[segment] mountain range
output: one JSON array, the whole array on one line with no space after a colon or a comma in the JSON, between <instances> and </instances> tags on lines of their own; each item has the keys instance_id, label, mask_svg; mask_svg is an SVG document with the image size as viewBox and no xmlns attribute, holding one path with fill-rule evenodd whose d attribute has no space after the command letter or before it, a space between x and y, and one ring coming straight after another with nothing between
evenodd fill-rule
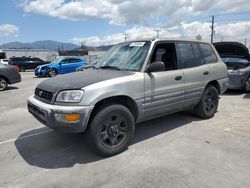
<instances>
[{"instance_id":1,"label":"mountain range","mask_svg":"<svg viewBox=\"0 0 250 188\"><path fill-rule=\"evenodd\" d=\"M11 42L0 45L0 49L38 49L57 50L86 50L91 51L100 50L105 51L112 47L112 45L107 46L91 47L85 46L81 46L81 47L72 43L67 43L49 40L44 40L42 41L37 41L29 43L13 42Z\"/></svg>"},{"instance_id":2,"label":"mountain range","mask_svg":"<svg viewBox=\"0 0 250 188\"><path fill-rule=\"evenodd\" d=\"M79 48L80 47L74 44L70 43L59 42L50 40L44 40L42 41L37 41L29 43L13 42L11 42L0 45L0 49L41 49L56 50L60 49L61 50L70 50L75 48Z\"/></svg>"}]
</instances>

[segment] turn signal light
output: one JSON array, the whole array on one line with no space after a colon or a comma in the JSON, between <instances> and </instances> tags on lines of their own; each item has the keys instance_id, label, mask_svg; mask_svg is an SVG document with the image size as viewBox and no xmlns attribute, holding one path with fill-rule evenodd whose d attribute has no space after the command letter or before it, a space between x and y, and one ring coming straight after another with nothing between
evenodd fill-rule
<instances>
[{"instance_id":1,"label":"turn signal light","mask_svg":"<svg viewBox=\"0 0 250 188\"><path fill-rule=\"evenodd\" d=\"M80 118L80 114L66 114L65 117L66 121L71 122L79 121Z\"/></svg>"}]
</instances>

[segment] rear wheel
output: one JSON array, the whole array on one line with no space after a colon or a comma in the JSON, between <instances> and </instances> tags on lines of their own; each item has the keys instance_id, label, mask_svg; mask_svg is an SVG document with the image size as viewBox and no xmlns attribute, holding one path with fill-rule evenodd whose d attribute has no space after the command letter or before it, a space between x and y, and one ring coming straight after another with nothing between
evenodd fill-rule
<instances>
[{"instance_id":1,"label":"rear wheel","mask_svg":"<svg viewBox=\"0 0 250 188\"><path fill-rule=\"evenodd\" d=\"M21 72L25 72L26 68L23 66L19 66L19 71Z\"/></svg>"},{"instance_id":2,"label":"rear wheel","mask_svg":"<svg viewBox=\"0 0 250 188\"><path fill-rule=\"evenodd\" d=\"M134 131L134 119L132 114L129 109L122 105L116 104L112 104L101 109L94 117L91 123L88 131L91 148L95 150L99 155L106 156L110 156L115 155L125 150L128 146L132 138Z\"/></svg>"},{"instance_id":3,"label":"rear wheel","mask_svg":"<svg viewBox=\"0 0 250 188\"><path fill-rule=\"evenodd\" d=\"M219 95L217 90L214 86L210 85L208 85L205 90L199 103L195 108L195 110L196 114L202 118L207 119L213 117L214 115L217 111L218 106L219 102Z\"/></svg>"},{"instance_id":4,"label":"rear wheel","mask_svg":"<svg viewBox=\"0 0 250 188\"><path fill-rule=\"evenodd\" d=\"M55 69L48 69L47 74L49 77L53 77L57 75L57 73Z\"/></svg>"},{"instance_id":5,"label":"rear wheel","mask_svg":"<svg viewBox=\"0 0 250 188\"><path fill-rule=\"evenodd\" d=\"M8 85L7 81L5 81L7 80L1 77L0 78L0 91L2 91L6 89Z\"/></svg>"}]
</instances>

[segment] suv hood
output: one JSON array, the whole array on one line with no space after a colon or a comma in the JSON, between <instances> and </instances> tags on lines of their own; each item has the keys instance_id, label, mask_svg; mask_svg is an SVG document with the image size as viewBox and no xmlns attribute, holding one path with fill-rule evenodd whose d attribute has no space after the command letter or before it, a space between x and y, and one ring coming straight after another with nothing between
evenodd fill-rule
<instances>
[{"instance_id":1,"label":"suv hood","mask_svg":"<svg viewBox=\"0 0 250 188\"><path fill-rule=\"evenodd\" d=\"M250 57L248 48L242 44L237 42L216 42L218 43L213 43L213 44L221 57L235 57L244 58L250 60Z\"/></svg>"},{"instance_id":2,"label":"suv hood","mask_svg":"<svg viewBox=\"0 0 250 188\"><path fill-rule=\"evenodd\" d=\"M44 81L39 84L38 84L37 88L54 93L58 92L62 90L80 89L86 86L99 82L103 81L120 77L127 76L135 74L134 72L127 71L123 71L104 69L95 69L89 68L91 69L85 69L82 73L81 71L63 75L59 75L53 78Z\"/></svg>"}]
</instances>

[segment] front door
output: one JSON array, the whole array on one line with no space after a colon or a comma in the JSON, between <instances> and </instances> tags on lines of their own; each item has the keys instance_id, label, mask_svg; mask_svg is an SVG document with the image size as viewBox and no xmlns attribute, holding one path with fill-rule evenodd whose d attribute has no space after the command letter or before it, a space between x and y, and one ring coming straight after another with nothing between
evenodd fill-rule
<instances>
[{"instance_id":1,"label":"front door","mask_svg":"<svg viewBox=\"0 0 250 188\"><path fill-rule=\"evenodd\" d=\"M179 69L176 52L175 43L161 43L156 44L155 48L153 51L150 63L157 61L161 61L165 63L166 70L161 72L145 73L145 92L144 109L144 113L145 117L160 116L160 115L175 112L180 110L183 108L184 92L184 76L183 71Z\"/></svg>"}]
</instances>

